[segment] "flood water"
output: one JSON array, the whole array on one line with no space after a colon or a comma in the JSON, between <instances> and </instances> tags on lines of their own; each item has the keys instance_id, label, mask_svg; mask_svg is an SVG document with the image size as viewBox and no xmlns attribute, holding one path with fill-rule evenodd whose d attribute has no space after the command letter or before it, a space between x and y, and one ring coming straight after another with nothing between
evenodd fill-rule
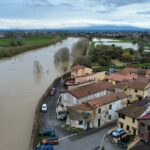
<instances>
[{"instance_id":1,"label":"flood water","mask_svg":"<svg viewBox=\"0 0 150 150\"><path fill-rule=\"evenodd\" d=\"M6 59L1 59L0 62L0 135L0 150L27 150L29 147L30 140L33 122L35 109L39 99L54 79L64 73L62 68L60 67L61 65L57 68L54 63L53 57L55 53L58 49L63 47L67 47L71 50L72 45L80 39L74 38L68 38L62 42L51 46L32 51L28 52ZM33 65L35 61L38 61L42 69L39 73L34 72L34 65Z\"/></svg>"},{"instance_id":2,"label":"flood water","mask_svg":"<svg viewBox=\"0 0 150 150\"><path fill-rule=\"evenodd\" d=\"M121 47L124 49L131 48L136 51L137 49L138 51L138 44L135 44L127 42L121 42L120 40L108 39L103 38L105 39L100 39L94 38L93 41L95 42L95 46L98 45L113 45Z\"/></svg>"}]
</instances>

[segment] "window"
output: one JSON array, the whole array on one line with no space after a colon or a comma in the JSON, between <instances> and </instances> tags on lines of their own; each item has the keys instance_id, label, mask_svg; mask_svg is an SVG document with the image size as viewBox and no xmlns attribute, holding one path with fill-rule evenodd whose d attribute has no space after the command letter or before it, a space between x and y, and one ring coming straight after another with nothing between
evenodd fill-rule
<instances>
[{"instance_id":1,"label":"window","mask_svg":"<svg viewBox=\"0 0 150 150\"><path fill-rule=\"evenodd\" d=\"M143 123L141 123L141 127L144 128L145 126L145 124Z\"/></svg>"},{"instance_id":2,"label":"window","mask_svg":"<svg viewBox=\"0 0 150 150\"><path fill-rule=\"evenodd\" d=\"M130 126L128 124L126 127L126 130L130 131L128 130L130 130Z\"/></svg>"},{"instance_id":3,"label":"window","mask_svg":"<svg viewBox=\"0 0 150 150\"><path fill-rule=\"evenodd\" d=\"M109 119L110 121L112 117L110 116L112 115L109 115Z\"/></svg>"},{"instance_id":4,"label":"window","mask_svg":"<svg viewBox=\"0 0 150 150\"><path fill-rule=\"evenodd\" d=\"M127 102L127 104L130 104L131 103L129 99Z\"/></svg>"},{"instance_id":5,"label":"window","mask_svg":"<svg viewBox=\"0 0 150 150\"><path fill-rule=\"evenodd\" d=\"M112 105L110 103L109 108L110 111L112 109Z\"/></svg>"},{"instance_id":6,"label":"window","mask_svg":"<svg viewBox=\"0 0 150 150\"><path fill-rule=\"evenodd\" d=\"M80 120L79 123L79 125L83 125L83 121Z\"/></svg>"},{"instance_id":7,"label":"window","mask_svg":"<svg viewBox=\"0 0 150 150\"><path fill-rule=\"evenodd\" d=\"M138 90L137 89L134 90L137 94Z\"/></svg>"},{"instance_id":8,"label":"window","mask_svg":"<svg viewBox=\"0 0 150 150\"><path fill-rule=\"evenodd\" d=\"M133 117L132 122L133 123L135 123L135 119Z\"/></svg>"},{"instance_id":9,"label":"window","mask_svg":"<svg viewBox=\"0 0 150 150\"><path fill-rule=\"evenodd\" d=\"M119 114L119 118L125 119L125 115Z\"/></svg>"},{"instance_id":10,"label":"window","mask_svg":"<svg viewBox=\"0 0 150 150\"><path fill-rule=\"evenodd\" d=\"M98 114L102 113L101 112L101 108L98 109Z\"/></svg>"},{"instance_id":11,"label":"window","mask_svg":"<svg viewBox=\"0 0 150 150\"><path fill-rule=\"evenodd\" d=\"M150 131L150 126L149 124L147 130Z\"/></svg>"},{"instance_id":12,"label":"window","mask_svg":"<svg viewBox=\"0 0 150 150\"><path fill-rule=\"evenodd\" d=\"M127 88L125 88L124 91L127 91Z\"/></svg>"},{"instance_id":13,"label":"window","mask_svg":"<svg viewBox=\"0 0 150 150\"><path fill-rule=\"evenodd\" d=\"M123 124L124 123L120 122L120 128L123 128Z\"/></svg>"}]
</instances>

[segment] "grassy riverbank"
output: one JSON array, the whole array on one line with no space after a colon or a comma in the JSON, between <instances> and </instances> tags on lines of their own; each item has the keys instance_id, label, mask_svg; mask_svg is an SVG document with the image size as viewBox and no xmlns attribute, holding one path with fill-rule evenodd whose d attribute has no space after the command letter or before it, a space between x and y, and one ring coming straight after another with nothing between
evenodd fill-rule
<instances>
[{"instance_id":1,"label":"grassy riverbank","mask_svg":"<svg viewBox=\"0 0 150 150\"><path fill-rule=\"evenodd\" d=\"M23 39L23 45L21 46L10 47L9 44L10 39L8 38L1 38L0 41L0 46L6 46L2 48L0 50L0 58L8 57L12 57L11 56L19 54L27 51L36 49L51 45L52 44L54 44L64 39L64 37L60 36L36 36L38 37L32 36L34 37L27 37Z\"/></svg>"}]
</instances>

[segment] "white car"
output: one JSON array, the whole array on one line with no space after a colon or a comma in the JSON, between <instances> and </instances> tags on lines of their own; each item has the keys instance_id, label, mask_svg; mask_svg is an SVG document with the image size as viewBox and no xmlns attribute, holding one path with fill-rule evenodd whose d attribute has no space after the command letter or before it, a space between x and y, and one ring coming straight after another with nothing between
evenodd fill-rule
<instances>
[{"instance_id":1,"label":"white car","mask_svg":"<svg viewBox=\"0 0 150 150\"><path fill-rule=\"evenodd\" d=\"M112 132L112 136L115 137L119 137L125 133L125 132L122 128L118 128L116 129Z\"/></svg>"},{"instance_id":2,"label":"white car","mask_svg":"<svg viewBox=\"0 0 150 150\"><path fill-rule=\"evenodd\" d=\"M47 104L42 104L41 111L43 112L47 112L48 109Z\"/></svg>"}]
</instances>

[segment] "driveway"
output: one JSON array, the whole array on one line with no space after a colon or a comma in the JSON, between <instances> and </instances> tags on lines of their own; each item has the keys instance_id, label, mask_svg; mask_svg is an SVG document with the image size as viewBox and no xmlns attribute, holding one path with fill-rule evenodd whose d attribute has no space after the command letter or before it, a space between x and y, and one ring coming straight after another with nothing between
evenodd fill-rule
<instances>
[{"instance_id":1,"label":"driveway","mask_svg":"<svg viewBox=\"0 0 150 150\"><path fill-rule=\"evenodd\" d=\"M99 129L92 131L88 131L84 133L80 133L70 132L65 130L60 126L64 123L62 122L57 120L55 111L56 109L56 104L60 94L60 91L62 84L61 82L57 82L55 85L55 86L57 89L57 91L54 96L48 96L46 100L45 99L45 104L46 102L48 106L48 110L46 113L42 113L42 118L41 127L44 128L51 128L55 129L56 133L59 138L60 143L56 146L54 146L55 150L94 150L96 146L100 145L101 141L102 141L103 137L113 126L110 126L105 128ZM120 150L118 147L111 144L107 137L106 138L104 144L106 150Z\"/></svg>"}]
</instances>

